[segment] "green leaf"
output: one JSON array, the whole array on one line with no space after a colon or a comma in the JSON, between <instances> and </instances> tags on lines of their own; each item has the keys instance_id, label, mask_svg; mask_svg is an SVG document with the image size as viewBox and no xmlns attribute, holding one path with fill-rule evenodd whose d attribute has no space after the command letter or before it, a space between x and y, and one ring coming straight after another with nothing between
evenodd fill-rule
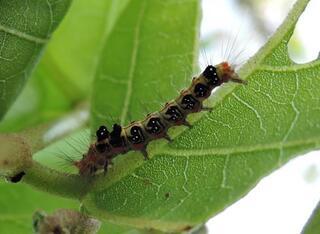
<instances>
[{"instance_id":1,"label":"green leaf","mask_svg":"<svg viewBox=\"0 0 320 234\"><path fill-rule=\"evenodd\" d=\"M302 231L302 234L315 234L319 233L320 227L320 204L319 202L317 206L314 210L308 221L304 227Z\"/></svg>"},{"instance_id":2,"label":"green leaf","mask_svg":"<svg viewBox=\"0 0 320 234\"><path fill-rule=\"evenodd\" d=\"M64 90L71 99L79 99L79 97L88 97L91 90L89 89L96 71L102 48L105 43L105 41L113 27L115 22L128 2L128 0L111 0L107 1L95 0L91 0L89 4L87 0L78 0L73 2L69 12L61 25L57 30L52 41L48 46L47 55L44 59L46 63L54 66L55 73L60 72L60 74L56 74L53 78L59 85L64 85L66 79L70 84Z\"/></svg>"},{"instance_id":3,"label":"green leaf","mask_svg":"<svg viewBox=\"0 0 320 234\"><path fill-rule=\"evenodd\" d=\"M137 234L147 234L149 233L139 230L130 228L130 227L123 226L119 226L114 224L108 223L103 223L101 227L101 228L98 233L101 234ZM156 234L161 234L159 233L153 233Z\"/></svg>"},{"instance_id":4,"label":"green leaf","mask_svg":"<svg viewBox=\"0 0 320 234\"><path fill-rule=\"evenodd\" d=\"M86 102L91 92L90 87L97 65L98 58L100 55L102 46L114 24L115 21L128 1L126 0L116 0L108 1L94 0L90 1L90 8L87 0L78 0L73 2L64 19L53 35L40 62L27 85L4 119L0 124L0 132L10 132L19 131L24 128L47 122L62 116L71 111L75 105L79 106Z\"/></svg>"},{"instance_id":5,"label":"green leaf","mask_svg":"<svg viewBox=\"0 0 320 234\"><path fill-rule=\"evenodd\" d=\"M32 217L34 212L38 210L42 210L49 214L60 208L65 208L77 210L79 205L78 202L72 201L74 200L65 199L42 192L37 191L30 187L22 184L11 184L0 182L0 188L1 192L0 201L0 233L16 233L23 234L32 233ZM130 228L107 223L103 223L101 228L98 233L102 234L106 233L119 234L142 234L144 233Z\"/></svg>"},{"instance_id":6,"label":"green leaf","mask_svg":"<svg viewBox=\"0 0 320 234\"><path fill-rule=\"evenodd\" d=\"M93 190L85 198L83 202L87 209L93 214L113 222L140 227L156 228L165 231L181 231L202 223L242 197L257 184L259 180L284 164L293 157L318 148L320 144L319 106L320 64L319 60L306 64L294 64L288 56L287 45L299 17L307 6L308 0L299 0L278 30L267 43L239 72L242 78L248 80L248 86L228 84L213 94L211 105L215 109L210 113L191 117L194 127L184 131L169 145L160 140L147 147L152 160L144 162L138 153L131 153L117 158L107 177L100 177ZM179 85L194 65L195 52L197 47L198 8L197 1L173 1L169 4L162 1L136 1L132 0L124 11L106 44L95 80L92 108L94 128L106 121L110 113L120 117L121 123L127 122L130 111L135 119L142 116L138 100L154 101L156 91L167 97L174 94L173 83ZM182 129L169 132L175 135Z\"/></svg>"},{"instance_id":7,"label":"green leaf","mask_svg":"<svg viewBox=\"0 0 320 234\"><path fill-rule=\"evenodd\" d=\"M38 61L45 45L48 41L52 33L61 21L69 6L70 0L59 1L55 0L42 1L36 0L25 1L15 0L0 0L0 64L0 117L1 119L10 106L20 93L24 85Z\"/></svg>"},{"instance_id":8,"label":"green leaf","mask_svg":"<svg viewBox=\"0 0 320 234\"><path fill-rule=\"evenodd\" d=\"M30 126L34 126L40 123L44 123L57 118L64 114L71 109L72 105L68 98L54 81L52 81L51 76L45 74L52 74L50 70L47 69L40 63L20 95L0 123L0 132L17 132Z\"/></svg>"},{"instance_id":9,"label":"green leaf","mask_svg":"<svg viewBox=\"0 0 320 234\"><path fill-rule=\"evenodd\" d=\"M0 182L0 189L1 193L0 200L0 233L13 233L26 234L32 233L32 217L34 212L38 210L42 210L49 214L60 208L64 208L78 210L79 203L69 199L66 199L40 192L24 184L12 184ZM123 226L120 226L105 222L98 233L101 234L107 233L118 234L143 234L144 232Z\"/></svg>"},{"instance_id":10,"label":"green leaf","mask_svg":"<svg viewBox=\"0 0 320 234\"><path fill-rule=\"evenodd\" d=\"M191 75L196 62L198 44L197 40L199 19L199 2L194 0L184 1L178 0L167 2L157 0L152 2L148 1L131 0L116 23L112 32L105 42L99 62L93 86L92 109L93 129L108 121L112 121L110 117L119 117L122 123L127 123L129 119L142 117L141 113L144 105L151 110L159 107L159 103L154 101L157 95L165 98L172 97L177 87L182 88L185 78Z\"/></svg>"},{"instance_id":11,"label":"green leaf","mask_svg":"<svg viewBox=\"0 0 320 234\"><path fill-rule=\"evenodd\" d=\"M0 233L17 233L21 234L26 233L32 233L32 216L35 211L40 209L45 211L49 213L52 212L58 208L71 208L76 209L78 205L78 202L66 199L61 198L51 195L42 192L36 191L34 189L22 184L9 184L0 182L0 189L1 193L0 200Z\"/></svg>"}]
</instances>

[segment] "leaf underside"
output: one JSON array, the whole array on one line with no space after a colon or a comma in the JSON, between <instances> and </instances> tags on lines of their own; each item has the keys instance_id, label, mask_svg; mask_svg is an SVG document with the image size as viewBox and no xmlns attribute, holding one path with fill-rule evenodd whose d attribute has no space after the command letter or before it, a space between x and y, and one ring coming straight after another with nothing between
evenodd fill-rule
<instances>
[{"instance_id":1,"label":"leaf underside","mask_svg":"<svg viewBox=\"0 0 320 234\"><path fill-rule=\"evenodd\" d=\"M129 0L112 0L108 1L94 0L90 0L90 8L87 0L73 1L68 12L62 22L53 35L38 66L37 66L25 88L0 124L0 132L18 132L22 129L41 124L54 120L64 115L87 102L90 95L90 86L96 70L97 64L101 53L101 49L113 26L115 21Z\"/></svg>"},{"instance_id":2,"label":"leaf underside","mask_svg":"<svg viewBox=\"0 0 320 234\"><path fill-rule=\"evenodd\" d=\"M86 197L83 203L90 212L105 219L138 227L150 227L167 231L180 231L203 222L243 196L258 183L260 179L281 166L293 157L319 147L320 139L319 108L320 62L316 61L306 64L294 64L288 56L287 46L297 21L307 5L308 0L299 0L281 27L261 50L243 66L239 72L240 76L248 81L248 86L226 85L214 94L210 103L214 108L213 112L190 118L194 128L185 131L177 130L169 131L174 136L178 134L173 143L168 145L161 141L151 144L148 149L152 159L147 162L142 162L142 156L137 153L131 153L119 158L106 178L100 178L95 187ZM158 2L132 1L117 23L107 44L103 58L95 78L92 115L94 128L109 119L108 112L120 117L119 121L127 124L129 111L137 118L141 118L141 108L138 104L138 100L153 101L156 91L172 97L172 83L169 78L174 76L174 84L180 84L186 77L179 71L188 67L193 68L192 59L185 55L195 50L197 44L193 42L189 43L186 36L183 43L175 44L180 34L191 33L197 25L195 10L190 10L187 21L170 25L169 30L177 24L179 35L172 33L167 39L158 27L157 21L148 16L161 5L170 13L171 6ZM158 55L158 48L170 48L173 45L190 49L183 53L170 49L167 55ZM185 7L195 8L195 1L188 1ZM127 54L121 53L125 45ZM174 18L176 14L170 16L175 20L183 20ZM163 56L169 64L163 62ZM170 61L173 56L175 62Z\"/></svg>"},{"instance_id":3,"label":"leaf underside","mask_svg":"<svg viewBox=\"0 0 320 234\"><path fill-rule=\"evenodd\" d=\"M59 1L55 0L42 1L38 0L23 1L17 0L1 0L0 3L0 120L4 115L8 109L20 93L32 71L38 61L42 51L49 39L52 33L61 21L69 6L70 0Z\"/></svg>"},{"instance_id":4,"label":"leaf underside","mask_svg":"<svg viewBox=\"0 0 320 234\"><path fill-rule=\"evenodd\" d=\"M292 63L287 52L287 46L297 21L309 1L305 0L298 0L292 11L280 28L262 49L242 67L238 74L249 82L247 86L228 84L218 90L206 104L215 107L211 113L189 116L194 128L188 129L181 127L170 130L169 134L175 139L170 145L161 140L152 143L147 147L151 160L144 162L140 154L132 152L114 159L114 164L106 177L100 176L82 202L85 208L93 215L114 223L127 225L139 228L153 228L165 231L177 231L186 230L205 221L245 195L264 177L297 155L319 148L320 140L319 108L320 68L320 61L300 65ZM92 4L101 8L97 21L92 17L92 25L101 22L97 30L93 30L93 42L86 38L83 49L78 56L74 53L79 45L73 42L71 26L81 15L67 20L57 37L49 47L40 67L36 72L36 76L63 77L62 81L54 81L56 88L64 84L66 88L59 91L68 102L62 106L62 111L71 108L70 104L86 98L90 92L86 89L94 77L91 102L91 128L95 129L102 124L110 125L116 121L126 125L130 120L141 119L148 112L158 110L163 103L175 97L178 91L189 84L197 63L197 58L200 10L198 0L175 0L169 1L128 0L124 1L112 1L109 6L97 1ZM70 58L66 57L59 59L64 53L64 46L59 47L66 34ZM109 227L106 223L106 230L112 230L116 233L126 233L128 228ZM102 14L105 9L110 12L121 16L112 16L108 19ZM1 96L7 85L6 80L0 84ZM76 6L87 3L80 1L72 8L77 12ZM41 154L52 157L52 150ZM2 32L0 27L0 41ZM3 65L1 60L0 71Z\"/></svg>"}]
</instances>

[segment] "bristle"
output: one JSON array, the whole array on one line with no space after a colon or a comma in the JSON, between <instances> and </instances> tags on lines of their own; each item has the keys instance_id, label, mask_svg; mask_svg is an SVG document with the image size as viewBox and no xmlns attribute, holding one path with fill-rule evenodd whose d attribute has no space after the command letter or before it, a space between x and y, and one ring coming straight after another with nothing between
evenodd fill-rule
<instances>
[{"instance_id":1,"label":"bristle","mask_svg":"<svg viewBox=\"0 0 320 234\"><path fill-rule=\"evenodd\" d=\"M69 158L78 169L80 174L84 176L95 174L97 170L102 169L106 172L109 164L113 164L111 160L120 154L123 154L131 150L140 151L143 155L145 159L149 159L147 151L147 147L150 141L163 138L171 142L172 141L167 133L170 127L183 125L188 127L192 126L186 119L189 114L204 111L212 111L211 107L203 107L203 102L210 96L212 91L224 83L230 81L245 84L246 81L241 80L229 63L226 61L215 66L209 65L206 68L200 75L192 79L191 85L187 88L180 92L178 97L170 101L160 110L149 114L142 121L134 121L124 127L118 124L113 124L112 130L105 135L99 132L98 137L96 142L90 146L88 151L81 160L77 161ZM101 126L98 131L105 131L107 127ZM77 149L70 145L75 151Z\"/></svg>"}]
</instances>

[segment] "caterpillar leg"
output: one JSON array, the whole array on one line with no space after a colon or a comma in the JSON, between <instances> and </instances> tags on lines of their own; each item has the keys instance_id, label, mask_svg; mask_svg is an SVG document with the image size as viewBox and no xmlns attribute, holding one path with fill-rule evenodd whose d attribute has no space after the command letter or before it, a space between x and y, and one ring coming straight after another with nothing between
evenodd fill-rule
<instances>
[{"instance_id":1,"label":"caterpillar leg","mask_svg":"<svg viewBox=\"0 0 320 234\"><path fill-rule=\"evenodd\" d=\"M149 159L148 154L146 150L146 149L142 149L140 152L143 154L144 158L144 160L149 160L150 158Z\"/></svg>"},{"instance_id":2,"label":"caterpillar leg","mask_svg":"<svg viewBox=\"0 0 320 234\"><path fill-rule=\"evenodd\" d=\"M181 124L190 128L193 126L186 120Z\"/></svg>"},{"instance_id":3,"label":"caterpillar leg","mask_svg":"<svg viewBox=\"0 0 320 234\"><path fill-rule=\"evenodd\" d=\"M211 107L202 107L201 110L204 111L212 111L214 109Z\"/></svg>"},{"instance_id":4,"label":"caterpillar leg","mask_svg":"<svg viewBox=\"0 0 320 234\"><path fill-rule=\"evenodd\" d=\"M113 166L114 164L112 160L113 159L108 159L107 162L108 165Z\"/></svg>"},{"instance_id":5,"label":"caterpillar leg","mask_svg":"<svg viewBox=\"0 0 320 234\"><path fill-rule=\"evenodd\" d=\"M165 136L164 134L164 139L165 139L169 142L170 142L174 141L169 137L170 136L166 134Z\"/></svg>"},{"instance_id":6,"label":"caterpillar leg","mask_svg":"<svg viewBox=\"0 0 320 234\"><path fill-rule=\"evenodd\" d=\"M106 161L103 169L105 171L103 172L105 176L107 174L108 166L109 163L107 159Z\"/></svg>"}]
</instances>

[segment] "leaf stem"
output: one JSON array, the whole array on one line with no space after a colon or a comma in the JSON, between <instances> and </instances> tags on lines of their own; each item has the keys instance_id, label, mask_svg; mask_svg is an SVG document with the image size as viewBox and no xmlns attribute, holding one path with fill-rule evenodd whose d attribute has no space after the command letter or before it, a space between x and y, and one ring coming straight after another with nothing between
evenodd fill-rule
<instances>
[{"instance_id":1,"label":"leaf stem","mask_svg":"<svg viewBox=\"0 0 320 234\"><path fill-rule=\"evenodd\" d=\"M26 174L23 179L23 182L41 190L54 194L56 194L64 197L76 199L80 200L88 191L93 183L93 178L85 178L78 175L73 175L60 172L44 166L34 160L32 166L25 171Z\"/></svg>"}]
</instances>

